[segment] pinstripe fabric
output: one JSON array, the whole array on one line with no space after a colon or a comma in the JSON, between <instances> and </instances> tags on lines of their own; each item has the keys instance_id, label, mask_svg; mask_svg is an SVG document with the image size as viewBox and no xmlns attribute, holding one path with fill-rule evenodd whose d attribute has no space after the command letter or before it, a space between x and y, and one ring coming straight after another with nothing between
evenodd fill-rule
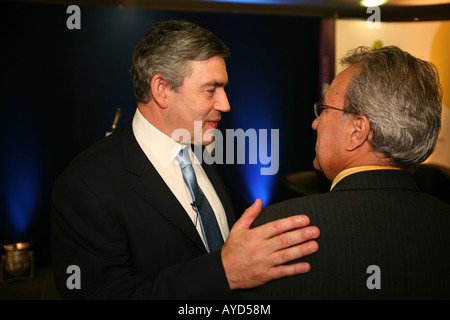
<instances>
[{"instance_id":1,"label":"pinstripe fabric","mask_svg":"<svg viewBox=\"0 0 450 320\"><path fill-rule=\"evenodd\" d=\"M311 270L308 274L277 280L256 289L241 292L243 299L405 299L450 298L450 206L430 196L420 192L414 182L411 174L398 170L377 170L353 174L340 181L330 193L293 199L265 208L255 224L260 224L289 215L304 214L310 216L311 224L319 227L322 236L318 239L319 251L315 254L302 260L311 263ZM367 273L367 268L372 265L379 266L381 273L381 289L368 289L366 282L372 273Z\"/></svg>"}]
</instances>

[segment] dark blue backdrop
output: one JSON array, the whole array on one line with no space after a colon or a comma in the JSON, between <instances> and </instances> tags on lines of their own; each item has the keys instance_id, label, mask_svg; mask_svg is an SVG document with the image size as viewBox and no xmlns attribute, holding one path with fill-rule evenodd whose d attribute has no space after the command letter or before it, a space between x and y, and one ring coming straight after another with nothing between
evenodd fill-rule
<instances>
[{"instance_id":1,"label":"dark blue backdrop","mask_svg":"<svg viewBox=\"0 0 450 320\"><path fill-rule=\"evenodd\" d=\"M230 113L224 115L219 129L280 129L280 167L277 175L263 176L259 174L259 165L219 165L219 171L230 188L239 215L257 197L261 197L266 205L280 200L278 180L283 174L312 168L314 137L310 126L313 119L312 104L318 97L319 19L313 18L222 13L203 13L123 8L81 6L81 30L69 30L66 26L67 15L65 5L7 4L2 5L1 22L2 62L0 124L1 155L0 244L21 240L33 241L38 262L48 263L50 238L49 218L50 198L53 181L73 157L89 145L102 138L111 126L115 109L119 107L123 110L122 121L132 116L136 106L131 82L128 71L133 49L154 22L171 19L186 19L202 25L216 34L230 47L231 56L227 61L230 84L227 91L232 109Z\"/></svg>"}]
</instances>

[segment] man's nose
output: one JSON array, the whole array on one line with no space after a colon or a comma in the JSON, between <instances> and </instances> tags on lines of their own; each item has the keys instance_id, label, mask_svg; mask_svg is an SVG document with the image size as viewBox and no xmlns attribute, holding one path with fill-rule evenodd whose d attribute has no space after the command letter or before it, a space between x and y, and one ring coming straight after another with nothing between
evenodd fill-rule
<instances>
[{"instance_id":1,"label":"man's nose","mask_svg":"<svg viewBox=\"0 0 450 320\"><path fill-rule=\"evenodd\" d=\"M231 110L230 105L225 91L222 87L221 90L219 90L217 91L218 97L214 104L214 108L219 111L223 112L227 112Z\"/></svg>"},{"instance_id":2,"label":"man's nose","mask_svg":"<svg viewBox=\"0 0 450 320\"><path fill-rule=\"evenodd\" d=\"M316 117L314 121L312 123L312 129L316 131L317 130L318 120L319 122L319 117Z\"/></svg>"}]
</instances>

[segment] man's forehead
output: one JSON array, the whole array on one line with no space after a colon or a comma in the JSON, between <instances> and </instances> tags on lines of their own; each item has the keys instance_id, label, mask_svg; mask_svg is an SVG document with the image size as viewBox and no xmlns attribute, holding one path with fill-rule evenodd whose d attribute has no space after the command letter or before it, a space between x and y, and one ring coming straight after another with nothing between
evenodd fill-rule
<instances>
[{"instance_id":1,"label":"man's forehead","mask_svg":"<svg viewBox=\"0 0 450 320\"><path fill-rule=\"evenodd\" d=\"M337 98L344 98L345 96L347 87L351 77L356 69L356 66L352 66L347 68L342 71L336 76L327 90L323 98L323 102L325 105L327 101L336 99Z\"/></svg>"},{"instance_id":2,"label":"man's forehead","mask_svg":"<svg viewBox=\"0 0 450 320\"><path fill-rule=\"evenodd\" d=\"M225 62L223 58L218 56L215 56L206 60L196 61L188 61L190 70L191 72L187 78L195 78L198 83L202 86L224 86L228 84L228 77Z\"/></svg>"}]
</instances>

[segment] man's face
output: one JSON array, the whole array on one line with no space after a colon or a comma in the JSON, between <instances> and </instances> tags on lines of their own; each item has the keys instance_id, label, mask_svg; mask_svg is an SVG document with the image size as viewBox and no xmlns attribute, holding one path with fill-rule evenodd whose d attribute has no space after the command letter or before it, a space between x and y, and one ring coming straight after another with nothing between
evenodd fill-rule
<instances>
[{"instance_id":1,"label":"man's face","mask_svg":"<svg viewBox=\"0 0 450 320\"><path fill-rule=\"evenodd\" d=\"M346 118L345 114L341 111L329 108L325 108L320 115L316 118L312 124L312 128L317 132L317 139L315 148L316 156L313 162L314 167L322 172L326 177L332 181L336 175L341 172L346 164L344 141L345 141L345 132ZM352 68L348 68L339 74L333 81L325 95L322 103L326 105L341 109L344 109L345 96L348 84L349 78L353 71Z\"/></svg>"},{"instance_id":2,"label":"man's face","mask_svg":"<svg viewBox=\"0 0 450 320\"><path fill-rule=\"evenodd\" d=\"M178 92L171 90L169 94L168 115L167 121L172 130L180 129L184 129L188 130L191 136L191 143L194 143L194 121L201 121L201 135L203 139L203 145L207 145L213 141L211 135L205 135L205 132L210 129L216 129L219 121L221 120L221 112L229 112L230 106L224 88L228 81L228 77L225 62L223 58L219 56L215 56L207 60L201 61L189 61L191 73L184 81ZM196 139L199 139L199 132L196 132Z\"/></svg>"}]
</instances>

